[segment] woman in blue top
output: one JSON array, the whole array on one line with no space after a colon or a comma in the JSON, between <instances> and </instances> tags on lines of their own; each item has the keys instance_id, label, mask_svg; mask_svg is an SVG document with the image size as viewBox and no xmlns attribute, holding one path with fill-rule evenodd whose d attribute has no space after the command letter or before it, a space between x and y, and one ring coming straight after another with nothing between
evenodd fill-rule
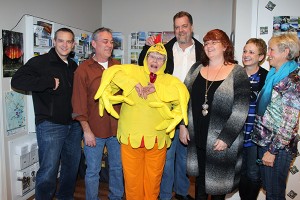
<instances>
[{"instance_id":1,"label":"woman in blue top","mask_svg":"<svg viewBox=\"0 0 300 200\"><path fill-rule=\"evenodd\" d=\"M244 127L243 161L242 164L241 177L239 187L239 193L241 200L256 200L261 186L261 181L260 176L259 167L256 163L257 157L257 145L251 141L251 135L253 131L256 111L256 107L257 99L258 94L264 85L266 77L268 71L260 66L264 62L267 52L267 46L264 40L255 38L250 38L246 43L243 50L242 61L248 77L250 84L250 88L251 92L250 97L250 104L247 118Z\"/></svg>"},{"instance_id":2,"label":"woman in blue top","mask_svg":"<svg viewBox=\"0 0 300 200\"><path fill-rule=\"evenodd\" d=\"M260 169L263 186L266 191L267 199L285 199L286 182L290 165L293 158L293 153L297 152L297 144L299 136L297 133L299 127L300 93L299 68L297 64L294 60L299 54L299 41L296 35L290 34L285 34L278 36L273 36L268 43L268 58L271 68L267 76L264 86L259 94L255 128L252 137L253 141L260 146L258 150L259 157L262 162Z\"/></svg>"}]
</instances>

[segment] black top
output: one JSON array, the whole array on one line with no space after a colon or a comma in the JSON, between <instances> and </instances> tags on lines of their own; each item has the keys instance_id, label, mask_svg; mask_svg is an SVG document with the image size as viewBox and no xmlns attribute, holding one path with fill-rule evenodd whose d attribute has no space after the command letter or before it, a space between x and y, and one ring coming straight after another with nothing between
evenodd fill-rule
<instances>
[{"instance_id":1,"label":"black top","mask_svg":"<svg viewBox=\"0 0 300 200\"><path fill-rule=\"evenodd\" d=\"M206 83L206 79L199 73L193 84L192 89L191 97L192 109L194 123L195 137L196 144L198 148L205 150L206 148L206 144L208 133L208 129L211 111L211 107L213 99L214 94L217 89L223 81L223 80L211 82L212 81L208 81L208 88L211 83L213 83L212 84L208 91L208 100L207 104L209 105L208 112L209 113L205 116L202 115L202 104L204 104L205 99Z\"/></svg>"},{"instance_id":2,"label":"black top","mask_svg":"<svg viewBox=\"0 0 300 200\"><path fill-rule=\"evenodd\" d=\"M17 90L32 91L33 102L34 106L36 125L46 120L60 124L70 124L72 121L72 109L71 100L73 88L73 81L74 73L77 67L77 65L72 59L68 58L68 63L66 63L59 57L54 48L53 48L46 54L32 58L13 75L11 82L11 86ZM54 77L59 79L59 87L54 91L55 83Z\"/></svg>"}]
</instances>

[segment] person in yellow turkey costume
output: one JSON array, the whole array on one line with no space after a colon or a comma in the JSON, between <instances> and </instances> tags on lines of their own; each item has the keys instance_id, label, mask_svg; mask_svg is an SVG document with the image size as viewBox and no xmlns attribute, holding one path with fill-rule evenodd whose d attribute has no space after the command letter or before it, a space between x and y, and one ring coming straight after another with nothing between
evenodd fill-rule
<instances>
[{"instance_id":1,"label":"person in yellow turkey costume","mask_svg":"<svg viewBox=\"0 0 300 200\"><path fill-rule=\"evenodd\" d=\"M118 139L121 144L121 155L124 174L126 199L133 200L157 200L159 195L160 183L163 171L166 155L166 150L171 144L171 139L174 135L175 128L181 121L187 126L187 106L189 98L189 94L185 85L178 79L170 75L165 73L167 53L162 43L159 43L150 47L144 60L144 67L132 64L116 65L105 70L102 79L100 86L94 98L99 100L99 113L102 117L104 108L114 117L119 118L117 135ZM120 110L120 117L111 105L122 102L121 112ZM122 90L124 94L113 96L118 90Z\"/></svg>"}]
</instances>

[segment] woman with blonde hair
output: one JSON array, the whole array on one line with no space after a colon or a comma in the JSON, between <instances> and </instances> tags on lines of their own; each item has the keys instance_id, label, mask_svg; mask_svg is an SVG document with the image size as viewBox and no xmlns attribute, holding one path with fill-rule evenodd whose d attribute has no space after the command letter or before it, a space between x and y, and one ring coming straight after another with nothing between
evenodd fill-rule
<instances>
[{"instance_id":1,"label":"woman with blonde hair","mask_svg":"<svg viewBox=\"0 0 300 200\"><path fill-rule=\"evenodd\" d=\"M263 187L266 191L267 199L285 199L286 182L290 165L294 155L297 151L297 144L299 136L297 133L299 127L300 93L299 68L297 64L294 60L299 54L299 41L296 35L292 34L286 34L278 36L274 36L269 40L268 47L268 58L271 68L266 78L265 84L260 93L258 99L258 107L256 117L256 122L252 139L259 147L258 154L261 164L260 169Z\"/></svg>"}]
</instances>

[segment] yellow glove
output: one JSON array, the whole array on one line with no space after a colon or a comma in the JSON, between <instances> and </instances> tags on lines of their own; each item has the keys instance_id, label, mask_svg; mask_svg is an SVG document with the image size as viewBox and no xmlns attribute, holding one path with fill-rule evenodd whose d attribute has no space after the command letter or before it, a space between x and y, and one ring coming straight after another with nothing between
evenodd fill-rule
<instances>
[{"instance_id":1,"label":"yellow glove","mask_svg":"<svg viewBox=\"0 0 300 200\"><path fill-rule=\"evenodd\" d=\"M133 104L134 106L134 102L130 99L127 97L123 95L111 95L113 96L109 96L109 99L111 103L111 104L115 105L113 104L126 103L127 103L127 104L132 106Z\"/></svg>"},{"instance_id":2,"label":"yellow glove","mask_svg":"<svg viewBox=\"0 0 300 200\"><path fill-rule=\"evenodd\" d=\"M95 101L97 99L99 99L103 92L109 88L109 89L111 93L111 87L109 86L113 79L116 73L122 69L121 65L114 65L114 67L111 67L103 71L101 83L94 97Z\"/></svg>"},{"instance_id":3,"label":"yellow glove","mask_svg":"<svg viewBox=\"0 0 300 200\"><path fill-rule=\"evenodd\" d=\"M115 96L111 94L109 89L105 89L100 97L99 102L99 114L102 118L103 114L105 108L106 110L106 111L114 117L118 119L119 119L119 115L115 110L113 107L114 104L125 103L126 103L133 106L134 102L128 98L122 95L115 95Z\"/></svg>"},{"instance_id":4,"label":"yellow glove","mask_svg":"<svg viewBox=\"0 0 300 200\"><path fill-rule=\"evenodd\" d=\"M169 133L171 138L174 136L175 129L176 127L180 122L183 118L181 113L174 111L176 110L171 111L169 107L164 103L160 102L153 102L149 103L149 106L153 108L157 108L160 113L165 120L162 122L157 126L156 125L156 130L162 130L166 129L166 132Z\"/></svg>"},{"instance_id":5,"label":"yellow glove","mask_svg":"<svg viewBox=\"0 0 300 200\"><path fill-rule=\"evenodd\" d=\"M133 69L137 69L137 67L140 68L140 67L135 65L129 64L125 65L115 65L105 70L104 69L100 86L94 97L94 99L98 99L102 94L107 87L113 83L118 89L122 89L124 94L122 95L127 96L134 90L135 86L138 82L128 74L134 73L135 72L131 70Z\"/></svg>"},{"instance_id":6,"label":"yellow glove","mask_svg":"<svg viewBox=\"0 0 300 200\"><path fill-rule=\"evenodd\" d=\"M157 94L162 103L163 102L172 102L176 103L177 106L175 108L176 112L181 113L183 120L184 124L186 125L188 124L188 120L187 111L189 99L189 93L186 87L183 83L181 83L179 79L170 79L170 83L168 86L159 84L157 83L155 86Z\"/></svg>"},{"instance_id":7,"label":"yellow glove","mask_svg":"<svg viewBox=\"0 0 300 200\"><path fill-rule=\"evenodd\" d=\"M184 124L187 125L188 123L188 116L187 112L188 108L188 104L190 96L188 91L185 85L183 84L179 84L175 85L177 86L179 96L179 100L181 109L181 111L183 118Z\"/></svg>"},{"instance_id":8,"label":"yellow glove","mask_svg":"<svg viewBox=\"0 0 300 200\"><path fill-rule=\"evenodd\" d=\"M173 129L169 134L169 136L171 139L174 138L175 133L175 129Z\"/></svg>"}]
</instances>

